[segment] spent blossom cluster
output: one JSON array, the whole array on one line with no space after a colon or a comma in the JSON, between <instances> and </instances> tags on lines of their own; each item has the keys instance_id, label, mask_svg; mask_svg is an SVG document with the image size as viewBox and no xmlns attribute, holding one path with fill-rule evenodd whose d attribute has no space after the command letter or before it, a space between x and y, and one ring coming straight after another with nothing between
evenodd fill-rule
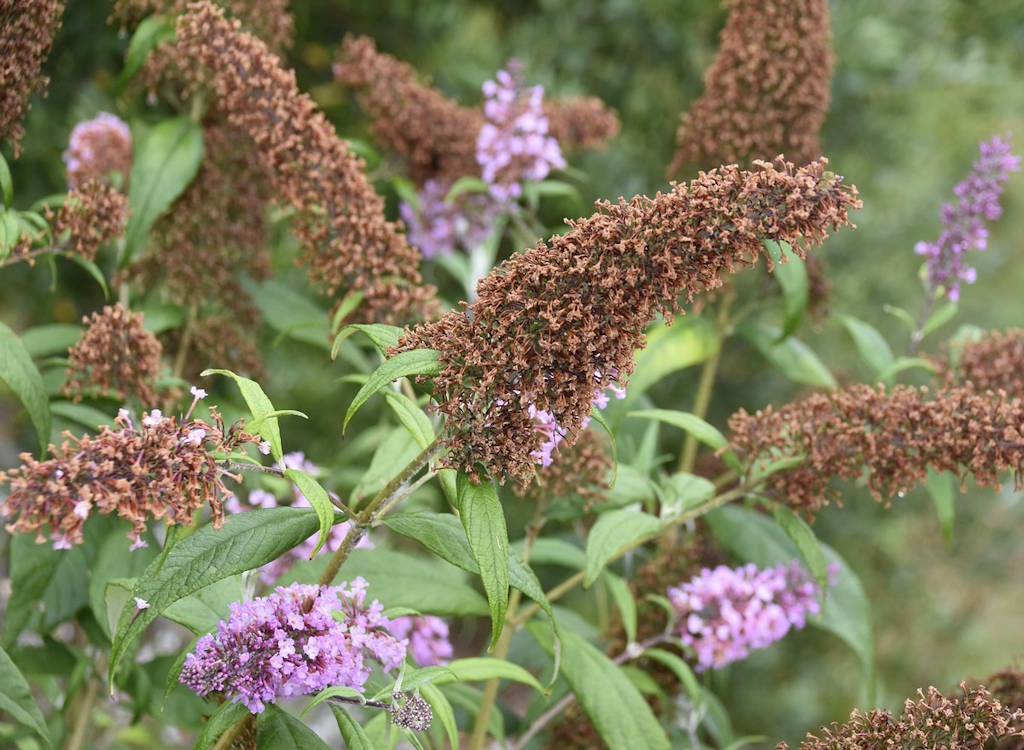
<instances>
[{"instance_id":1,"label":"spent blossom cluster","mask_svg":"<svg viewBox=\"0 0 1024 750\"><path fill-rule=\"evenodd\" d=\"M722 565L703 569L700 574L682 585L668 588L668 596L678 615L678 633L684 645L693 649L696 655L698 671L722 667L744 658L753 650L764 648L781 639L792 629L803 629L808 614L815 615L820 612L820 588L802 568L795 562L762 569L751 563L735 569Z\"/></svg>"},{"instance_id":2,"label":"spent blossom cluster","mask_svg":"<svg viewBox=\"0 0 1024 750\"><path fill-rule=\"evenodd\" d=\"M79 122L72 130L68 147L63 156L67 171L68 186L72 188L78 187L91 179L107 181L112 173L118 173L126 182L132 165L133 147L132 135L128 125L115 115L102 111L96 118Z\"/></svg>"},{"instance_id":3,"label":"spent blossom cluster","mask_svg":"<svg viewBox=\"0 0 1024 750\"><path fill-rule=\"evenodd\" d=\"M539 448L532 453L538 464L545 468L550 467L554 460L553 453L558 446L566 436L568 431L558 423L556 416L550 411L536 408L535 404L529 404L528 413L535 421L537 430L543 439ZM610 398L606 390L596 389L592 403L592 407L602 410L607 407L610 402ZM625 398L626 394L625 388L615 383L612 383L606 387L620 400ZM586 416L583 420L581 429L586 429L590 422L590 417Z\"/></svg>"},{"instance_id":4,"label":"spent blossom cluster","mask_svg":"<svg viewBox=\"0 0 1024 750\"><path fill-rule=\"evenodd\" d=\"M201 696L219 693L247 707L253 713L261 713L275 698L313 694L329 686L344 686L361 690L369 677L373 660L387 670L397 667L405 658L407 643L392 636L381 604L375 600L366 604L366 581L360 578L334 587L297 584L278 588L270 595L232 604L229 618L218 623L217 632L204 635L187 657L178 680Z\"/></svg>"},{"instance_id":5,"label":"spent blossom cluster","mask_svg":"<svg viewBox=\"0 0 1024 750\"><path fill-rule=\"evenodd\" d=\"M959 299L961 281L971 285L976 279L976 269L966 264L964 257L969 250L986 250L988 234L987 221L995 221L1002 215L1000 197L1010 173L1020 169L1021 158L1011 153L1012 146L1008 138L995 137L980 143L980 157L974 162L971 174L954 187L955 201L944 203L940 211L943 229L935 242L918 242L914 252L925 257L929 287L933 293L940 287L944 287L949 298L954 301Z\"/></svg>"}]
</instances>

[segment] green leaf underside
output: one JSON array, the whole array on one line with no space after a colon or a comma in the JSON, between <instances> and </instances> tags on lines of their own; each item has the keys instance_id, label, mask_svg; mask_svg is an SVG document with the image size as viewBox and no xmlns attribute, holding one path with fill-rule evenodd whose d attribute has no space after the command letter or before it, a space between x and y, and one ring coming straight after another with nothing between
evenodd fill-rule
<instances>
[{"instance_id":1,"label":"green leaf underside","mask_svg":"<svg viewBox=\"0 0 1024 750\"><path fill-rule=\"evenodd\" d=\"M590 532L587 542L584 586L589 587L596 579L606 564L617 556L624 548L656 534L661 529L661 523L657 518L637 510L623 509L605 513L600 516Z\"/></svg>"},{"instance_id":2,"label":"green leaf underside","mask_svg":"<svg viewBox=\"0 0 1024 750\"><path fill-rule=\"evenodd\" d=\"M4 324L0 322L0 378L20 401L28 413L37 434L41 453L45 453L50 436L51 418L47 393L41 376L25 346L14 332Z\"/></svg>"},{"instance_id":3,"label":"green leaf underside","mask_svg":"<svg viewBox=\"0 0 1024 750\"><path fill-rule=\"evenodd\" d=\"M504 512L492 481L475 485L461 473L458 478L458 503L461 519L472 554L479 568L492 619L491 648L496 644L502 630L508 603L509 579L509 544Z\"/></svg>"},{"instance_id":4,"label":"green leaf underside","mask_svg":"<svg viewBox=\"0 0 1024 750\"><path fill-rule=\"evenodd\" d=\"M431 349L418 349L400 353L384 361L371 375L353 399L346 413L343 424L343 431L355 413L377 392L399 378L417 375L431 375L440 373L439 352Z\"/></svg>"},{"instance_id":5,"label":"green leaf underside","mask_svg":"<svg viewBox=\"0 0 1024 750\"><path fill-rule=\"evenodd\" d=\"M4 649L0 649L0 710L9 714L19 723L29 727L42 738L46 745L51 746L49 734L45 720L32 695L31 688L21 672Z\"/></svg>"}]
</instances>

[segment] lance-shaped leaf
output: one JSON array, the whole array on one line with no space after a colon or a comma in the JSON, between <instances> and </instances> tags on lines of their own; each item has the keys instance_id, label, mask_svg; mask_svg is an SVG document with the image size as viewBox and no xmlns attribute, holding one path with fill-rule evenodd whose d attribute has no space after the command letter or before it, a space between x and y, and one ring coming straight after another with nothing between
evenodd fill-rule
<instances>
[{"instance_id":1,"label":"lance-shaped leaf","mask_svg":"<svg viewBox=\"0 0 1024 750\"><path fill-rule=\"evenodd\" d=\"M418 349L400 353L386 360L372 373L353 399L346 413L343 424L343 431L357 411L373 395L399 378L417 375L434 375L440 372L439 352L432 349Z\"/></svg>"},{"instance_id":2,"label":"lance-shaped leaf","mask_svg":"<svg viewBox=\"0 0 1024 750\"><path fill-rule=\"evenodd\" d=\"M485 482L475 485L461 473L458 478L458 503L462 522L468 542L478 566L491 613L492 625L491 648L496 644L503 628L508 602L509 580L509 544L504 512L492 482Z\"/></svg>"},{"instance_id":3,"label":"lance-shaped leaf","mask_svg":"<svg viewBox=\"0 0 1024 750\"><path fill-rule=\"evenodd\" d=\"M51 418L47 393L42 378L29 353L16 334L4 324L0 323L0 378L21 402L27 411L35 429L39 442L41 454L45 454L50 436Z\"/></svg>"}]
</instances>

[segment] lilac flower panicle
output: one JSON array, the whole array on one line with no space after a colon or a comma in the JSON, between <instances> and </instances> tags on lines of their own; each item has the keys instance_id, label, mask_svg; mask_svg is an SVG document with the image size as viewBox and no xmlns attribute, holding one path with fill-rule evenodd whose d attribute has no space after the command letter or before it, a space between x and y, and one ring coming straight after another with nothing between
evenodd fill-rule
<instances>
[{"instance_id":1,"label":"lilac flower panicle","mask_svg":"<svg viewBox=\"0 0 1024 750\"><path fill-rule=\"evenodd\" d=\"M735 569L724 566L703 569L698 576L679 586L668 588L668 597L678 613L678 633L684 645L693 649L696 655L698 671L721 667L744 658L753 650L764 648L781 639L792 629L803 629L808 615L817 615L820 611L820 588L797 561L762 569L751 563Z\"/></svg>"},{"instance_id":2,"label":"lilac flower panicle","mask_svg":"<svg viewBox=\"0 0 1024 750\"><path fill-rule=\"evenodd\" d=\"M447 664L453 654L453 647L449 639L449 628L444 620L435 616L405 616L392 619L388 629L397 639L408 639L410 656L419 667Z\"/></svg>"},{"instance_id":3,"label":"lilac flower panicle","mask_svg":"<svg viewBox=\"0 0 1024 750\"><path fill-rule=\"evenodd\" d=\"M450 203L444 200L452 185L443 181L431 179L425 182L418 195L420 204L418 209L404 202L400 206L400 214L407 228L409 241L420 249L427 259L450 254L459 248L468 251L483 244L492 232L502 206L487 193L463 193Z\"/></svg>"},{"instance_id":4,"label":"lilac flower panicle","mask_svg":"<svg viewBox=\"0 0 1024 750\"><path fill-rule=\"evenodd\" d=\"M330 586L296 584L278 588L269 596L232 604L229 618L218 623L217 632L201 636L193 653L188 654L178 680L202 697L219 692L259 714L267 704L278 698L314 694L329 686L345 686L361 690L369 677L373 660L387 670L400 666L406 655L407 641L397 639L388 631L389 620L382 615L383 607L377 600L366 606L366 582L359 577L349 584Z\"/></svg>"},{"instance_id":5,"label":"lilac flower panicle","mask_svg":"<svg viewBox=\"0 0 1024 750\"><path fill-rule=\"evenodd\" d=\"M976 280L976 269L965 264L964 255L971 250L983 250L987 247L988 229L985 222L997 220L1001 215L1000 196L1010 173L1020 169L1021 158L1012 154L1009 138L994 137L980 144L980 157L973 163L971 175L954 187L955 201L944 203L939 213L944 227L936 242L918 242L914 252L925 257L929 286L933 292L941 286L945 288L947 296L954 301L959 299L961 281L970 284Z\"/></svg>"},{"instance_id":6,"label":"lilac flower panicle","mask_svg":"<svg viewBox=\"0 0 1024 750\"><path fill-rule=\"evenodd\" d=\"M63 154L69 187L76 188L91 179L104 179L112 172L118 172L126 180L132 164L132 136L129 126L115 115L102 111L96 118L77 123L70 134L68 148Z\"/></svg>"},{"instance_id":7,"label":"lilac flower panicle","mask_svg":"<svg viewBox=\"0 0 1024 750\"><path fill-rule=\"evenodd\" d=\"M543 180L553 168L563 168L566 164L557 140L549 134L549 122L543 111L543 86L526 87L522 79L522 66L515 61L510 61L504 70L499 70L494 79L483 83L485 121L480 130L477 141L477 158L484 180L491 185L491 196L502 202L513 200L521 194L523 180Z\"/></svg>"}]
</instances>

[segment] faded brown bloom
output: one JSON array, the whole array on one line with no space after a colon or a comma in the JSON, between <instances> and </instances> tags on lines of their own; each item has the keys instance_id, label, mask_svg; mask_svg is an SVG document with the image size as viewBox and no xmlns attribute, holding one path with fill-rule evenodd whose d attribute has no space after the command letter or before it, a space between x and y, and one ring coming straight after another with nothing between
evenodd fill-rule
<instances>
[{"instance_id":1,"label":"faded brown bloom","mask_svg":"<svg viewBox=\"0 0 1024 750\"><path fill-rule=\"evenodd\" d=\"M584 501L584 510L588 510L605 497L614 466L604 443L594 430L583 429L574 445L566 445L563 440L554 450L552 464L542 469L538 467L535 477L526 488L516 485L516 494L531 500L570 497L578 497Z\"/></svg>"},{"instance_id":2,"label":"faded brown bloom","mask_svg":"<svg viewBox=\"0 0 1024 750\"><path fill-rule=\"evenodd\" d=\"M168 525L192 522L192 514L207 502L211 507L215 528L223 522L223 498L229 493L223 481L224 471L217 465L213 452L231 452L246 443L258 443L260 439L245 432L239 422L227 429L215 408L211 409L211 424L199 419L164 417L156 410L144 417L137 428L123 409L116 419L118 429L103 428L99 435L77 438L69 433L59 449L51 445L52 460L38 461L27 453L20 455L24 465L0 474L0 485L9 485L11 490L1 509L4 516L16 518L5 527L12 533L35 531L38 543L47 540L42 530L47 529L56 549L67 548L82 542L82 527L91 513L116 514L133 525L129 536L139 546L145 546L140 536L146 531L148 519L165 519Z\"/></svg>"},{"instance_id":3,"label":"faded brown bloom","mask_svg":"<svg viewBox=\"0 0 1024 750\"><path fill-rule=\"evenodd\" d=\"M1024 673L1018 667L1010 666L990 676L984 682L994 698L1000 701L1009 710L1020 712L1013 726L1019 733L1015 736L1005 738L996 745L996 750L1024 750Z\"/></svg>"},{"instance_id":4,"label":"faded brown bloom","mask_svg":"<svg viewBox=\"0 0 1024 750\"><path fill-rule=\"evenodd\" d=\"M275 51L281 51L291 46L294 33L294 21L288 10L288 0L217 0L217 5L225 10L230 17L238 19L245 28L263 40ZM186 12L190 0L115 0L110 19L126 25L137 23L142 17L152 14L176 16Z\"/></svg>"},{"instance_id":5,"label":"faded brown bloom","mask_svg":"<svg viewBox=\"0 0 1024 750\"><path fill-rule=\"evenodd\" d=\"M434 396L446 418L445 433L450 465L478 477L481 471L502 480L512 477L523 483L530 479L541 438L528 407L550 411L572 445L598 391L623 380L633 371L635 349L644 345L646 328L656 315L681 312L680 295L686 302L721 285L723 274L754 263L763 251L763 239L788 240L801 257L808 246L823 241L828 231L849 223L847 211L859 205L855 189L845 186L840 177L824 174L825 159L798 169L784 161L760 162L750 172L731 166L700 175L693 183L676 185L670 193L597 204L598 211L588 219L570 223L571 230L503 263L478 284L478 301L462 310L449 312L437 322L410 329L396 351L425 347L439 350L443 369L434 379Z\"/></svg>"},{"instance_id":6,"label":"faded brown bloom","mask_svg":"<svg viewBox=\"0 0 1024 750\"><path fill-rule=\"evenodd\" d=\"M969 688L962 682L959 693L945 695L933 687L918 692L918 700L906 699L902 715L896 716L885 710L874 710L868 713L854 710L848 722L822 728L819 736L809 734L800 745L800 750L865 750L869 748L902 748L918 750L982 750L992 746L988 743L1021 736L1020 730L1014 728L1014 723L1022 720L1024 713L1005 706L983 686ZM777 750L789 750L787 743L780 743Z\"/></svg>"},{"instance_id":7,"label":"faded brown bloom","mask_svg":"<svg viewBox=\"0 0 1024 750\"><path fill-rule=\"evenodd\" d=\"M976 341L964 341L947 345L944 356L939 362L940 369L939 378L948 386L971 384L978 390L1002 390L1014 397L1024 397L1024 330L1012 328L1002 332L989 332Z\"/></svg>"},{"instance_id":8,"label":"faded brown bloom","mask_svg":"<svg viewBox=\"0 0 1024 750\"><path fill-rule=\"evenodd\" d=\"M129 396L136 398L141 405L150 406L158 402L155 381L160 372L162 348L155 336L144 328L142 313L132 313L117 303L82 319L88 327L79 342L68 351L69 367L64 393L78 402L82 397L115 395L122 402Z\"/></svg>"},{"instance_id":9,"label":"faded brown bloom","mask_svg":"<svg viewBox=\"0 0 1024 750\"><path fill-rule=\"evenodd\" d=\"M1012 470L1019 489L1024 461L1024 401L1007 398L1004 392L979 393L970 387L939 390L930 399L928 389L858 385L828 394L815 394L777 409L770 407L751 415L742 409L731 417L732 446L753 465L764 465L776 459L803 456L800 465L773 473L766 481L766 490L777 499L811 515L838 494L828 488L831 477L856 480L867 470L867 484L874 497L886 500L906 492L925 478L928 470L973 476L980 485L998 486L998 471Z\"/></svg>"},{"instance_id":10,"label":"faded brown bloom","mask_svg":"<svg viewBox=\"0 0 1024 750\"><path fill-rule=\"evenodd\" d=\"M412 177L419 185L434 178L449 183L463 176L480 174L480 169L476 156L478 134L484 122L482 108L461 106L427 82L421 81L413 67L377 50L374 41L367 37L345 36L334 69L335 81L356 91L357 101L369 117L371 130L378 140L405 158L409 165ZM598 147L616 135L620 126L617 114L595 97L575 97L559 100L545 100L544 113L549 119L549 132L564 150Z\"/></svg>"},{"instance_id":11,"label":"faded brown bloom","mask_svg":"<svg viewBox=\"0 0 1024 750\"><path fill-rule=\"evenodd\" d=\"M544 101L543 111L549 122L549 134L553 136L564 150L587 149L602 147L619 133L621 125L617 114L600 99L592 96L582 96Z\"/></svg>"},{"instance_id":12,"label":"faded brown bloom","mask_svg":"<svg viewBox=\"0 0 1024 750\"><path fill-rule=\"evenodd\" d=\"M706 167L730 163L748 164L753 159L773 158L779 153L800 166L821 156L819 132L828 110L833 62L827 0L728 0L732 10L722 32L719 52L705 75L705 92L683 116L677 135L677 151L668 174L680 174L687 165Z\"/></svg>"},{"instance_id":13,"label":"faded brown bloom","mask_svg":"<svg viewBox=\"0 0 1024 750\"><path fill-rule=\"evenodd\" d=\"M41 74L42 66L51 49L54 37L60 25L65 3L61 0L0 0L0 137L11 140L16 157L20 152L20 141L24 134L21 118L28 106L30 97L37 92L44 92L49 79Z\"/></svg>"},{"instance_id":14,"label":"faded brown bloom","mask_svg":"<svg viewBox=\"0 0 1024 750\"><path fill-rule=\"evenodd\" d=\"M97 180L90 180L69 191L63 205L55 212L48 208L44 212L51 225L52 234L56 245L67 252L76 254L88 260L94 259L100 246L123 235L129 212L128 198L109 185Z\"/></svg>"},{"instance_id":15,"label":"faded brown bloom","mask_svg":"<svg viewBox=\"0 0 1024 750\"><path fill-rule=\"evenodd\" d=\"M350 152L309 97L299 92L293 72L284 69L263 41L239 30L239 23L226 20L222 11L209 2L192 3L178 22L177 52L190 66L189 72L196 83L208 81L229 124L251 137L264 167L274 176L275 197L294 207L293 232L305 248L313 279L325 287L327 294L356 292L364 296L356 315L365 320L396 321L429 314L436 304L434 288L421 286L418 251L409 244L397 225L384 219L383 202L363 175L364 162Z\"/></svg>"},{"instance_id":16,"label":"faded brown bloom","mask_svg":"<svg viewBox=\"0 0 1024 750\"><path fill-rule=\"evenodd\" d=\"M121 181L119 187L125 192L133 160L133 141L130 129L126 123L110 113L101 112L97 117L77 123L69 138L69 145L63 156L67 169L68 187L75 188L91 180L109 182L113 173L120 175Z\"/></svg>"}]
</instances>

